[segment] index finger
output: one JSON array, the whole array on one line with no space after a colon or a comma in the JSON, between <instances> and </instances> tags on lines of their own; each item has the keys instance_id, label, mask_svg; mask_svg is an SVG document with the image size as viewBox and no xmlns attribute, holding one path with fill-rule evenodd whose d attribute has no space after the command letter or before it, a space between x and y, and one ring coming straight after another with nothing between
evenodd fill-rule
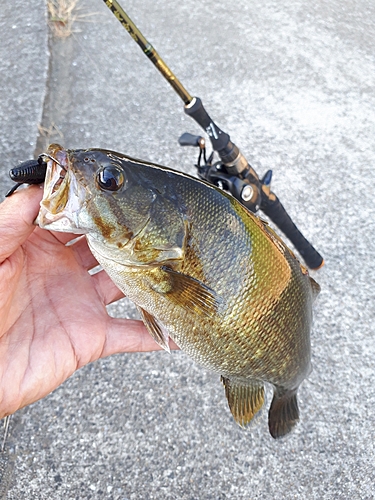
<instances>
[{"instance_id":1,"label":"index finger","mask_svg":"<svg viewBox=\"0 0 375 500\"><path fill-rule=\"evenodd\" d=\"M23 244L36 227L33 223L38 213L41 199L44 191L37 186L31 186L27 188L19 190L4 200L0 205L0 264L5 260Z\"/></svg>"}]
</instances>

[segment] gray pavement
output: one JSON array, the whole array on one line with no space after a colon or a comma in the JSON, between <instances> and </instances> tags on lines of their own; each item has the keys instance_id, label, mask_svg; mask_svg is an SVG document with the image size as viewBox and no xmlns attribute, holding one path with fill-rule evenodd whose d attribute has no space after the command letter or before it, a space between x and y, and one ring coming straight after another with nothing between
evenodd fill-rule
<instances>
[{"instance_id":1,"label":"gray pavement","mask_svg":"<svg viewBox=\"0 0 375 500\"><path fill-rule=\"evenodd\" d=\"M230 415L218 377L193 364L183 353L119 355L86 366L45 399L13 415L7 447L0 460L2 498L9 500L32 499L335 499L370 499L375 497L374 429L375 425L374 247L375 65L375 8L372 0L291 1L265 0L222 2L190 0L162 2L128 0L123 6L192 94L200 96L217 124L227 131L261 175L270 167L274 172L273 188L297 224L325 257L325 268L313 274L323 289L316 305L312 338L314 371L300 389L301 421L294 432L283 440L275 441L268 435L266 410L257 423L244 432L236 426ZM0 195L11 186L6 174L9 167L33 156L34 148L44 145L37 126L42 121L47 130L52 124L59 130L50 136L67 147L105 147L192 173L196 152L177 147L177 137L184 132L200 133L194 122L183 114L182 103L101 2L81 0L80 15L96 14L78 19L73 36L65 40L51 40L49 57L44 1L34 1L32 10L24 11L24 2L17 0L11 6L2 1L0 16L2 43L0 47ZM110 313L134 317L134 308L125 300L112 307Z\"/></svg>"}]
</instances>

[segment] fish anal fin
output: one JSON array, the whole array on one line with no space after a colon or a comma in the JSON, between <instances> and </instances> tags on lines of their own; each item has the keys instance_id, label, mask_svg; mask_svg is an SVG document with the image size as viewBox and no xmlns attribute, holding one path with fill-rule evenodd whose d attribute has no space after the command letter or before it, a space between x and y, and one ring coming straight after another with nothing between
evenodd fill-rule
<instances>
[{"instance_id":1,"label":"fish anal fin","mask_svg":"<svg viewBox=\"0 0 375 500\"><path fill-rule=\"evenodd\" d=\"M297 390L281 390L276 388L272 402L269 411L269 430L272 437L276 439L285 435L290 432L297 423L299 419L299 412L297 400Z\"/></svg>"},{"instance_id":2,"label":"fish anal fin","mask_svg":"<svg viewBox=\"0 0 375 500\"><path fill-rule=\"evenodd\" d=\"M189 312L193 312L199 315L211 317L217 314L219 302L217 295L213 290L200 281L196 279L165 266L161 266L160 269L163 278L154 284L153 289L158 292L168 296L168 298L171 302Z\"/></svg>"},{"instance_id":3,"label":"fish anal fin","mask_svg":"<svg viewBox=\"0 0 375 500\"><path fill-rule=\"evenodd\" d=\"M167 331L162 327L152 315L140 307L138 309L145 325L150 334L157 344L159 345L168 352L170 352L169 341L169 335Z\"/></svg>"},{"instance_id":4,"label":"fish anal fin","mask_svg":"<svg viewBox=\"0 0 375 500\"><path fill-rule=\"evenodd\" d=\"M264 403L264 388L263 383L254 380L242 382L234 381L222 376L221 379L225 388L225 392L230 410L237 424L244 428L252 420L255 415L262 407Z\"/></svg>"}]
</instances>

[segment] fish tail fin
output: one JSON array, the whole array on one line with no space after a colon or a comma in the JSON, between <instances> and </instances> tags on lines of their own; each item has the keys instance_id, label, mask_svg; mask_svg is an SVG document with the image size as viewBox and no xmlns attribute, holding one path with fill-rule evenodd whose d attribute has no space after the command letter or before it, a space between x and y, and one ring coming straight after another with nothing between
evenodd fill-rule
<instances>
[{"instance_id":1,"label":"fish tail fin","mask_svg":"<svg viewBox=\"0 0 375 500\"><path fill-rule=\"evenodd\" d=\"M279 438L289 433L299 420L299 412L297 398L297 390L284 390L276 388L269 412L269 431L273 438Z\"/></svg>"},{"instance_id":2,"label":"fish tail fin","mask_svg":"<svg viewBox=\"0 0 375 500\"><path fill-rule=\"evenodd\" d=\"M264 389L263 384L257 381L251 381L244 383L231 380L222 376L221 380L225 388L225 392L230 410L237 424L244 427L252 420L254 416L261 408L264 402Z\"/></svg>"}]
</instances>

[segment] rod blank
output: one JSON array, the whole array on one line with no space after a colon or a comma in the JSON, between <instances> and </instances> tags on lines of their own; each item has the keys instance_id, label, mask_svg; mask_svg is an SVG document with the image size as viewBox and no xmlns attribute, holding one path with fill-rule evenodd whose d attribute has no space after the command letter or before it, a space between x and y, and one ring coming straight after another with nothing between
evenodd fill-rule
<instances>
[{"instance_id":1,"label":"rod blank","mask_svg":"<svg viewBox=\"0 0 375 500\"><path fill-rule=\"evenodd\" d=\"M105 3L133 39L140 47L145 55L150 59L163 76L173 88L183 101L185 105L189 104L193 98L187 91L178 79L159 55L155 49L147 40L116 0L104 0Z\"/></svg>"}]
</instances>

